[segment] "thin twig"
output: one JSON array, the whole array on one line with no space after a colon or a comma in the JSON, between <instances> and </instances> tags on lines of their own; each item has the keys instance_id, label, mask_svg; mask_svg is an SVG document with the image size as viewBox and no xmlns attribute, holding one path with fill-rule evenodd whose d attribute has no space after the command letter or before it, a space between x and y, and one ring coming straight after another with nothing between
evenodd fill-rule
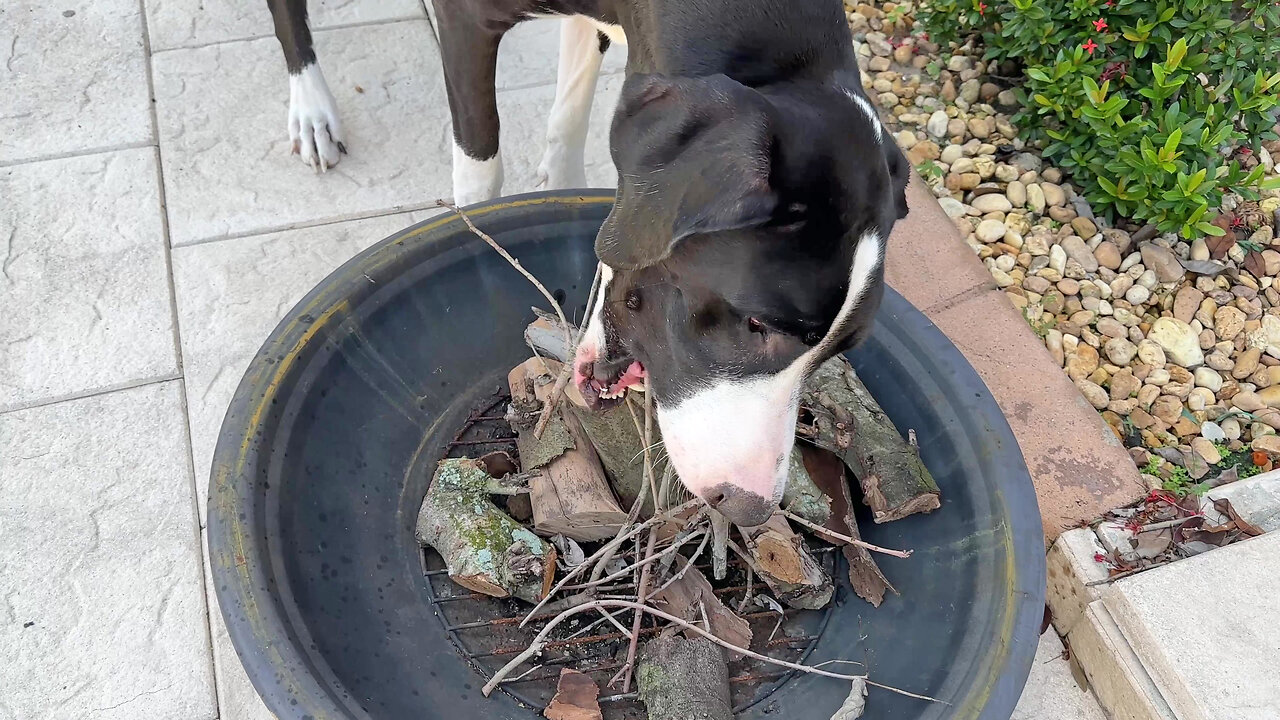
<instances>
[{"instance_id":1,"label":"thin twig","mask_svg":"<svg viewBox=\"0 0 1280 720\"><path fill-rule=\"evenodd\" d=\"M634 639L633 633L626 628L614 615L603 608L597 608L598 611L619 630L622 634L630 639Z\"/></svg>"},{"instance_id":2,"label":"thin twig","mask_svg":"<svg viewBox=\"0 0 1280 720\"><path fill-rule=\"evenodd\" d=\"M754 585L753 578L754 570L748 565L746 575L746 590L744 596L737 609L738 613L742 613L750 602L753 595Z\"/></svg>"},{"instance_id":3,"label":"thin twig","mask_svg":"<svg viewBox=\"0 0 1280 720\"><path fill-rule=\"evenodd\" d=\"M571 327L559 303L543 284L523 267L519 260L511 255L489 235L480 230L466 213L455 205L440 198L436 204L441 207L449 209L461 218L471 231L489 245L514 268L539 290L555 311L562 325L567 346L571 352L574 347L572 334L569 329ZM535 430L534 439L539 439L551 414L555 398L560 393L556 391L544 406L543 413ZM597 279L601 272L597 266ZM558 389L563 391L563 385Z\"/></svg>"},{"instance_id":4,"label":"thin twig","mask_svg":"<svg viewBox=\"0 0 1280 720\"><path fill-rule=\"evenodd\" d=\"M572 344L568 346L567 351L569 355L563 365L549 396L546 400L537 424L534 430L534 439L540 439L572 376L576 350L585 331L598 291L602 271L599 263L589 292L587 304L587 316L583 318L582 324L574 334Z\"/></svg>"},{"instance_id":5,"label":"thin twig","mask_svg":"<svg viewBox=\"0 0 1280 720\"><path fill-rule=\"evenodd\" d=\"M713 579L722 580L727 576L727 546L729 530L729 520L715 510L709 510L710 514L714 538L712 550Z\"/></svg>"},{"instance_id":6,"label":"thin twig","mask_svg":"<svg viewBox=\"0 0 1280 720\"><path fill-rule=\"evenodd\" d=\"M640 632L643 616L641 612L636 612L633 622L633 630L628 649L626 662L624 666L623 692L629 692ZM651 565L647 563L652 556L657 535L654 529L650 528L646 552L645 563L637 589L637 603L643 605L647 598L647 591L651 573Z\"/></svg>"},{"instance_id":7,"label":"thin twig","mask_svg":"<svg viewBox=\"0 0 1280 720\"><path fill-rule=\"evenodd\" d=\"M913 551L909 550L896 550L884 548L864 541L840 534L811 522L789 511L783 509L779 511L786 517L820 534L833 539L838 542L852 545L899 558L909 558Z\"/></svg>"},{"instance_id":8,"label":"thin twig","mask_svg":"<svg viewBox=\"0 0 1280 720\"><path fill-rule=\"evenodd\" d=\"M510 672L545 649L550 632L563 621L581 612L594 610L598 607L630 609L638 613L647 613L698 635L730 651L765 663L788 668L792 670L848 681L859 679L866 680L866 676L847 675L787 661L765 655L732 644L680 618L640 603L622 600L596 600L566 611L550 621L537 635L527 649L514 657L493 676L482 688L482 692L487 698ZM929 696L909 692L867 680L868 684L906 696L947 705L951 704Z\"/></svg>"},{"instance_id":9,"label":"thin twig","mask_svg":"<svg viewBox=\"0 0 1280 720\"><path fill-rule=\"evenodd\" d=\"M651 518L642 523L628 527L624 526L614 540L603 546L589 557L580 565L573 569L562 579L552 589L528 614L520 624L523 628L534 615L559 591L588 567L594 565L608 550L611 555L621 543L657 523L669 521L672 516L703 501L695 498L665 513L655 515Z\"/></svg>"},{"instance_id":10,"label":"thin twig","mask_svg":"<svg viewBox=\"0 0 1280 720\"><path fill-rule=\"evenodd\" d=\"M1195 518L1204 516L1196 514L1181 518L1148 524L1138 528L1137 533L1138 534L1171 528L1185 523Z\"/></svg>"},{"instance_id":11,"label":"thin twig","mask_svg":"<svg viewBox=\"0 0 1280 720\"><path fill-rule=\"evenodd\" d=\"M688 560L684 566L654 592L650 593L650 597L659 595L666 589L686 575L689 570L694 567L696 560L704 550L711 536L711 532L704 532L702 535L702 540L699 546Z\"/></svg>"}]
</instances>

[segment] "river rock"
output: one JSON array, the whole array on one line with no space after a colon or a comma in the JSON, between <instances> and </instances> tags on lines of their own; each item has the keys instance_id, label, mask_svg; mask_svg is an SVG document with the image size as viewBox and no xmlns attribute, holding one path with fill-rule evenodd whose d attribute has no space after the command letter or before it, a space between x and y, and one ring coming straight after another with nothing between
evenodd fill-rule
<instances>
[{"instance_id":1,"label":"river rock","mask_svg":"<svg viewBox=\"0 0 1280 720\"><path fill-rule=\"evenodd\" d=\"M1221 376L1218 372L1208 367L1200 367L1195 370L1194 375L1194 380L1197 387L1205 388L1214 393L1218 392L1223 386L1223 380Z\"/></svg>"},{"instance_id":2,"label":"river rock","mask_svg":"<svg viewBox=\"0 0 1280 720\"><path fill-rule=\"evenodd\" d=\"M1039 215L1043 214L1047 206L1047 202L1046 197L1040 185L1036 183L1032 183L1026 186L1027 201L1027 205L1035 214Z\"/></svg>"},{"instance_id":3,"label":"river rock","mask_svg":"<svg viewBox=\"0 0 1280 720\"><path fill-rule=\"evenodd\" d=\"M1040 183L1040 188L1043 192L1045 200L1050 207L1061 207L1066 205L1066 196L1064 190L1057 184L1050 182Z\"/></svg>"},{"instance_id":4,"label":"river rock","mask_svg":"<svg viewBox=\"0 0 1280 720\"><path fill-rule=\"evenodd\" d=\"M1098 368L1099 358L1098 351L1091 346L1082 342L1076 348L1066 359L1066 369L1068 376L1074 380L1086 378Z\"/></svg>"},{"instance_id":5,"label":"river rock","mask_svg":"<svg viewBox=\"0 0 1280 720\"><path fill-rule=\"evenodd\" d=\"M1150 243L1142 244L1140 249L1143 265L1148 269L1154 271L1159 282L1174 282L1182 279L1186 272L1174 254L1166 248Z\"/></svg>"},{"instance_id":6,"label":"river rock","mask_svg":"<svg viewBox=\"0 0 1280 720\"><path fill-rule=\"evenodd\" d=\"M1124 367L1128 366L1135 356L1138 348L1126 338L1112 338L1105 343L1104 348L1106 354L1109 360L1114 364L1118 366Z\"/></svg>"},{"instance_id":7,"label":"river rock","mask_svg":"<svg viewBox=\"0 0 1280 720\"><path fill-rule=\"evenodd\" d=\"M1232 371L1232 377L1238 380L1242 380L1249 377L1258 369L1262 351L1256 347L1249 347L1239 353L1235 359L1235 365Z\"/></svg>"},{"instance_id":8,"label":"river rock","mask_svg":"<svg viewBox=\"0 0 1280 720\"><path fill-rule=\"evenodd\" d=\"M1016 208L1020 208L1026 205L1027 201L1027 190L1025 185L1019 181L1013 180L1008 183L1005 194L1011 203Z\"/></svg>"},{"instance_id":9,"label":"river rock","mask_svg":"<svg viewBox=\"0 0 1280 720\"><path fill-rule=\"evenodd\" d=\"M1117 270L1122 262L1121 253L1115 244L1109 241L1104 240L1094 249L1093 253L1099 266L1113 270Z\"/></svg>"},{"instance_id":10,"label":"river rock","mask_svg":"<svg viewBox=\"0 0 1280 720\"><path fill-rule=\"evenodd\" d=\"M1161 317L1154 322L1148 335L1149 339L1157 343L1164 351L1169 360L1185 368L1194 367L1203 364L1204 356L1199 342L1198 333L1187 323L1172 317Z\"/></svg>"},{"instance_id":11,"label":"river rock","mask_svg":"<svg viewBox=\"0 0 1280 720\"><path fill-rule=\"evenodd\" d=\"M1151 414L1170 425L1174 424L1181 416L1183 405L1179 398L1168 395L1161 395L1153 402L1150 410Z\"/></svg>"},{"instance_id":12,"label":"river rock","mask_svg":"<svg viewBox=\"0 0 1280 720\"><path fill-rule=\"evenodd\" d=\"M980 241L986 243L992 243L1002 239L1007 231L1007 229L1001 221L990 219L981 221L975 231L975 234ZM983 196L983 198L977 198L981 200L988 196Z\"/></svg>"},{"instance_id":13,"label":"river rock","mask_svg":"<svg viewBox=\"0 0 1280 720\"><path fill-rule=\"evenodd\" d=\"M1102 410L1106 408L1110 400L1107 392L1099 385L1087 379L1080 379L1075 382L1079 390L1095 409Z\"/></svg>"},{"instance_id":14,"label":"river rock","mask_svg":"<svg viewBox=\"0 0 1280 720\"><path fill-rule=\"evenodd\" d=\"M1190 323L1204 298L1204 293L1192 286L1188 285L1180 289L1175 296L1173 308L1174 317L1185 323Z\"/></svg>"},{"instance_id":15,"label":"river rock","mask_svg":"<svg viewBox=\"0 0 1280 720\"><path fill-rule=\"evenodd\" d=\"M971 203L972 206L983 214L995 212L1009 212L1013 207L1009 199L1002 194L988 194L975 198Z\"/></svg>"},{"instance_id":16,"label":"river rock","mask_svg":"<svg viewBox=\"0 0 1280 720\"><path fill-rule=\"evenodd\" d=\"M949 118L944 110L938 110L931 114L926 124L926 129L928 133L938 138L942 138L947 136Z\"/></svg>"},{"instance_id":17,"label":"river rock","mask_svg":"<svg viewBox=\"0 0 1280 720\"><path fill-rule=\"evenodd\" d=\"M1214 315L1214 329L1218 338L1227 341L1232 340L1243 331L1246 319L1245 313L1233 306L1225 306L1218 309Z\"/></svg>"},{"instance_id":18,"label":"river rock","mask_svg":"<svg viewBox=\"0 0 1280 720\"><path fill-rule=\"evenodd\" d=\"M1087 272L1092 273L1097 271L1099 263L1084 241L1079 237L1072 235L1063 239L1060 244L1069 259L1074 260Z\"/></svg>"}]
</instances>

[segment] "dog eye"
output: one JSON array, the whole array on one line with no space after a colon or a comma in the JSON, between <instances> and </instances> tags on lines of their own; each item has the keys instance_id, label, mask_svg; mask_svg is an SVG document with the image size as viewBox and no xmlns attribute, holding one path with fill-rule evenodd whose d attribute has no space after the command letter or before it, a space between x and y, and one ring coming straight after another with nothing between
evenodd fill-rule
<instances>
[{"instance_id":1,"label":"dog eye","mask_svg":"<svg viewBox=\"0 0 1280 720\"><path fill-rule=\"evenodd\" d=\"M638 291L633 290L628 292L625 298L625 306L632 311L639 311L641 307L641 299Z\"/></svg>"},{"instance_id":2,"label":"dog eye","mask_svg":"<svg viewBox=\"0 0 1280 720\"><path fill-rule=\"evenodd\" d=\"M748 318L748 328L750 332L763 334L767 333L767 329L764 324L755 318Z\"/></svg>"}]
</instances>

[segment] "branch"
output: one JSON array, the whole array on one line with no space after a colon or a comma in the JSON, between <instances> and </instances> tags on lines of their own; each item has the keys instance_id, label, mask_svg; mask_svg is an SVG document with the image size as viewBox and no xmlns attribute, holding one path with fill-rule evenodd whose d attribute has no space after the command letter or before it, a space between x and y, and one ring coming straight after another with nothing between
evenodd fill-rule
<instances>
[{"instance_id":1,"label":"branch","mask_svg":"<svg viewBox=\"0 0 1280 720\"><path fill-rule=\"evenodd\" d=\"M545 649L549 633L563 621L578 613L603 608L619 608L630 609L638 613L647 613L680 627L686 631L694 633L728 650L762 662L787 668L796 671L850 681L857 679L865 680L868 684L906 696L946 705L951 704L932 697L913 693L866 680L865 675L857 676L831 672L815 667L798 664L761 654L725 641L697 626L670 614L639 603L623 600L596 600L565 611L550 621L537 635L529 647L498 670L481 690L487 698L511 671Z\"/></svg>"},{"instance_id":2,"label":"branch","mask_svg":"<svg viewBox=\"0 0 1280 720\"><path fill-rule=\"evenodd\" d=\"M833 539L838 542L864 548L870 551L877 552L900 558L909 558L914 551L908 550L898 550L888 549L840 534L811 522L789 511L783 509L779 511L786 517L814 531L819 534Z\"/></svg>"}]
</instances>

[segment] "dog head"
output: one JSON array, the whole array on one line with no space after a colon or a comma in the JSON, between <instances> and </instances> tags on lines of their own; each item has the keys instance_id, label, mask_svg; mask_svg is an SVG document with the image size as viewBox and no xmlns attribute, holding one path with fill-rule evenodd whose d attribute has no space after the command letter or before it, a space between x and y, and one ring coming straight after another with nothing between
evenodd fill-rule
<instances>
[{"instance_id":1,"label":"dog head","mask_svg":"<svg viewBox=\"0 0 1280 720\"><path fill-rule=\"evenodd\" d=\"M698 78L628 77L611 130L612 155L620 177L617 201L596 239L603 280L574 363L575 380L590 403L609 403L648 377L665 446L683 484L738 525L761 525L773 512L785 487L801 386L818 364L857 343L869 326L883 292L883 252L893 221L905 215L906 163L860 93L839 87L795 86L776 93L755 90L722 75Z\"/></svg>"}]
</instances>

